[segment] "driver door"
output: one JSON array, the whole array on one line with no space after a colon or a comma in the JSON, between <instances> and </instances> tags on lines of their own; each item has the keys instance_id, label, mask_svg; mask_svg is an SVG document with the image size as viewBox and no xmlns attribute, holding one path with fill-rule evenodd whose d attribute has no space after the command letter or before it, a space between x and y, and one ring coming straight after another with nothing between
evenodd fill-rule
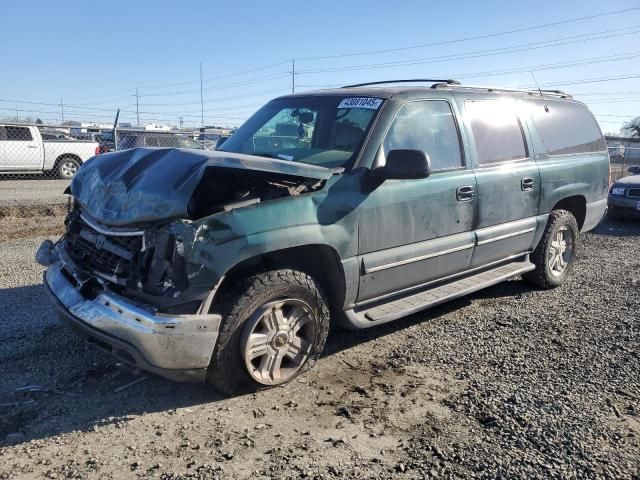
<instances>
[{"instance_id":1,"label":"driver door","mask_svg":"<svg viewBox=\"0 0 640 480\"><path fill-rule=\"evenodd\" d=\"M385 155L396 149L416 149L424 151L431 158L432 172L428 178L407 180L386 180L371 191L359 208L359 249L361 268L358 302L365 302L401 290L413 287L463 271L469 266L474 248L474 218L476 209L475 178L473 171L465 164L459 129L451 103L447 100L429 100L411 100L399 108L378 154Z\"/></svg>"}]
</instances>

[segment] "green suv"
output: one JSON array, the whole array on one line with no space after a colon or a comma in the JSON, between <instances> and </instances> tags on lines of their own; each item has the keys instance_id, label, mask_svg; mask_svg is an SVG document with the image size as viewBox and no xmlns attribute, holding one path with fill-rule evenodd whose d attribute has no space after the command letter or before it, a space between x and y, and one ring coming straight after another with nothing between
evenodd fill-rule
<instances>
[{"instance_id":1,"label":"green suv","mask_svg":"<svg viewBox=\"0 0 640 480\"><path fill-rule=\"evenodd\" d=\"M424 87L363 85L284 96L269 102L240 127L217 152L143 148L101 155L81 167L68 192L74 200L66 221L67 232L57 243L45 242L38 252L37 261L48 266L44 282L62 316L94 345L132 364L172 379L207 381L223 392L233 394L285 383L311 367L322 352L331 323L357 329L380 325L519 275L536 287L551 288L564 284L574 264L579 233L594 228L606 212L610 162L601 132L588 108L559 91L526 91L464 86L447 79Z\"/></svg>"}]
</instances>

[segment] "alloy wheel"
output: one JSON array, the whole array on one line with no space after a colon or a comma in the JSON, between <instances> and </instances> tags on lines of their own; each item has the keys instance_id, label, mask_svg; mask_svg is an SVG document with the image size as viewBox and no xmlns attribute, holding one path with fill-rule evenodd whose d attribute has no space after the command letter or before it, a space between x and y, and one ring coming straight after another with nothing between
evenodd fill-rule
<instances>
[{"instance_id":1,"label":"alloy wheel","mask_svg":"<svg viewBox=\"0 0 640 480\"><path fill-rule=\"evenodd\" d=\"M316 316L312 308L301 300L290 298L270 302L260 307L248 321L243 333L242 349L245 365L249 374L256 382L266 385L275 385L283 383L294 377L300 370L308 359L317 334L317 325Z\"/></svg>"}]
</instances>

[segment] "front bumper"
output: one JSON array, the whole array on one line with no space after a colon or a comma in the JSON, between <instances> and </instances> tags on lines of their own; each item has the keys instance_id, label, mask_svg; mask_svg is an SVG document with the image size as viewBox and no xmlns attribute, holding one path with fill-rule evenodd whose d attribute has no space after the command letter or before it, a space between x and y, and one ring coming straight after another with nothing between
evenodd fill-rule
<instances>
[{"instance_id":1,"label":"front bumper","mask_svg":"<svg viewBox=\"0 0 640 480\"><path fill-rule=\"evenodd\" d=\"M45 287L64 319L93 345L107 351L120 359L146 370L174 380L203 381L217 339L221 316L215 314L171 315L157 314L151 307L137 304L109 290L105 284L97 295L84 293L86 289L82 288L86 279L81 278L75 265L58 244L53 251L50 264L44 276Z\"/></svg>"},{"instance_id":2,"label":"front bumper","mask_svg":"<svg viewBox=\"0 0 640 480\"><path fill-rule=\"evenodd\" d=\"M615 215L631 217L636 218L640 218L640 210L637 208L640 203L640 198L632 197L608 195L608 208L611 213Z\"/></svg>"}]
</instances>

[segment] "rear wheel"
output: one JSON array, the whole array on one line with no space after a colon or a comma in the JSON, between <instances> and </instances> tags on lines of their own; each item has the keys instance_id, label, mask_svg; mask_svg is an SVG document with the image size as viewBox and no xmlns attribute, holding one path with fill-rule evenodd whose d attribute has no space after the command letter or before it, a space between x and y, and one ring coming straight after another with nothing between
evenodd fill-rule
<instances>
[{"instance_id":1,"label":"rear wheel","mask_svg":"<svg viewBox=\"0 0 640 480\"><path fill-rule=\"evenodd\" d=\"M562 285L572 271L576 255L576 242L579 230L575 217L567 210L555 210L551 212L542 238L537 247L531 255L531 261L536 266L535 270L522 275L526 281L542 288L552 288Z\"/></svg>"},{"instance_id":2,"label":"rear wheel","mask_svg":"<svg viewBox=\"0 0 640 480\"><path fill-rule=\"evenodd\" d=\"M217 389L227 394L236 394L284 384L313 366L324 346L328 332L329 322L329 312L325 297L313 279L305 273L293 270L275 270L254 275L231 286L224 294L221 307L223 319L219 334L207 375L207 380Z\"/></svg>"},{"instance_id":3,"label":"rear wheel","mask_svg":"<svg viewBox=\"0 0 640 480\"><path fill-rule=\"evenodd\" d=\"M75 159L71 157L64 157L58 162L57 167L57 172L59 177L63 179L71 179L77 172L81 164Z\"/></svg>"}]
</instances>

